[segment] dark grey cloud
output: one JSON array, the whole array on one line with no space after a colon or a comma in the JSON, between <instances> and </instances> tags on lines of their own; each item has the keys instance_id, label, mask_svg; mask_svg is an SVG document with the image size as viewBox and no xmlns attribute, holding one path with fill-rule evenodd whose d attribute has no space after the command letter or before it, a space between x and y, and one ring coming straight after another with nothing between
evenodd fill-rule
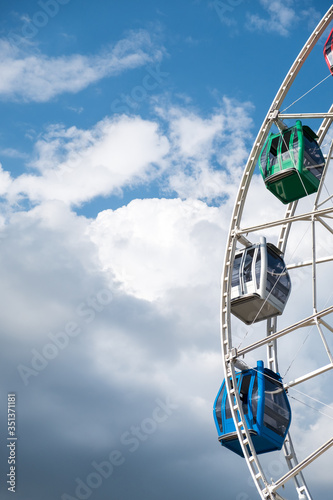
<instances>
[{"instance_id":1,"label":"dark grey cloud","mask_svg":"<svg viewBox=\"0 0 333 500\"><path fill-rule=\"evenodd\" d=\"M0 454L2 498L10 498L6 483L8 451L6 447L6 401L8 392L16 393L17 425L17 499L60 499L64 493L74 497L105 498L150 498L188 495L200 499L204 488L200 476L207 468L207 461L213 463L211 455L219 451L211 411L213 392L197 415L193 403L202 368L196 365L177 380L175 370L181 363L182 352L203 347L202 336L207 338L206 325L199 325L191 332L187 308L192 296L188 290L175 290L174 299L159 305L129 295L121 291L108 274L101 273L94 246L84 237L85 223L57 205L55 210L62 223L55 224L55 216L46 217L48 209L16 214L2 240L3 288L1 298L4 305L2 339L3 356L0 371L3 383L1 389L1 427L2 445ZM213 486L206 482L213 498L219 495L219 481ZM193 290L193 299L199 304L199 291ZM114 460L112 475L108 468ZM104 366L98 366L101 358Z\"/></svg>"}]
</instances>

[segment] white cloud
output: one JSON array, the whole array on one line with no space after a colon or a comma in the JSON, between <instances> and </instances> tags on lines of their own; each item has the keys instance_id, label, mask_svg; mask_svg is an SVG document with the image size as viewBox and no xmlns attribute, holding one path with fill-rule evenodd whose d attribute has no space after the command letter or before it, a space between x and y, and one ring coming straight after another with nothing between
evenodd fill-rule
<instances>
[{"instance_id":1,"label":"white cloud","mask_svg":"<svg viewBox=\"0 0 333 500\"><path fill-rule=\"evenodd\" d=\"M212 401L220 381L219 353L210 347L212 337L218 343L217 314L200 315L208 304L215 310L214 296L218 297L219 269L210 269L220 256L221 217L217 208L207 207L203 202L172 200L139 200L112 213L104 212L95 223L75 215L61 202L45 202L30 211L13 214L4 231L1 256L3 267L1 292L3 340L6 350L6 361L1 367L14 382L15 390L20 394L26 425L30 426L29 407L24 404L25 397L47 401L39 410L43 422L40 432L57 422L51 440L55 438L63 449L74 443L90 447L93 442L100 449L109 445L139 419L149 416L155 405L154 400L170 393L172 402L179 398L180 410L174 420L170 418L175 444L191 409L191 426L194 430L204 424L208 433L215 437L211 409ZM68 347L60 349L55 357L48 360L46 368L28 378L28 386L24 387L16 369L19 363L31 368L32 348L41 353L50 340L49 334L63 332L68 321L76 321L82 326L80 335L70 340ZM113 301L90 323L85 325L77 315L77 306L105 286L112 287ZM108 394L106 416L98 419L98 430L90 432L92 407L86 407L91 396L99 401L105 390ZM123 267L129 271L121 277L128 288L135 286L137 292L155 295L150 302L130 295L114 285L112 267L118 272ZM127 404L140 398L138 413L127 412ZM87 392L82 400L79 394L83 383ZM80 406L83 416L77 425L77 411ZM161 437L168 435L168 426L162 426ZM190 297L200 284L203 291ZM66 416L66 426L62 425L64 412ZM127 278L133 272L135 280Z\"/></svg>"},{"instance_id":2,"label":"white cloud","mask_svg":"<svg viewBox=\"0 0 333 500\"><path fill-rule=\"evenodd\" d=\"M90 295L94 286L101 287L98 283L101 276L98 275L99 265L95 247L84 234L87 226L87 220L83 217L78 217L62 203L49 201L31 210L10 214L7 221L1 228L1 260L3 269L2 278L3 287L1 295L3 331L6 336L35 344L35 339L45 337L50 330L63 328L66 322L73 318L73 306ZM87 273L89 266L92 274Z\"/></svg>"},{"instance_id":3,"label":"white cloud","mask_svg":"<svg viewBox=\"0 0 333 500\"><path fill-rule=\"evenodd\" d=\"M162 117L168 121L171 147L170 155L173 165L173 169L170 173L168 182L170 190L175 192L182 198L192 197L211 201L222 196L227 196L234 192L235 187L238 183L248 152L248 146L252 138L251 130L252 122L249 113L252 107L249 103L240 103L235 100L224 97L219 106L209 118L202 118L196 112L172 107L168 111L159 110Z\"/></svg>"},{"instance_id":4,"label":"white cloud","mask_svg":"<svg viewBox=\"0 0 333 500\"><path fill-rule=\"evenodd\" d=\"M263 31L275 32L283 36L287 36L290 30L298 20L299 12L293 7L294 3L292 0L285 1L279 0L260 0L262 7L266 10L269 15L268 19L256 14L248 14L248 27L257 30Z\"/></svg>"},{"instance_id":5,"label":"white cloud","mask_svg":"<svg viewBox=\"0 0 333 500\"><path fill-rule=\"evenodd\" d=\"M221 197L223 192L223 196L226 196L230 194L230 190L229 177L227 173L222 171L217 171L210 168L208 162L198 162L193 165L187 165L191 170L190 174L188 168L184 171L180 171L170 175L169 182L169 188L176 193L183 199L191 197L201 199L212 200ZM221 188L223 185L223 191Z\"/></svg>"},{"instance_id":6,"label":"white cloud","mask_svg":"<svg viewBox=\"0 0 333 500\"><path fill-rule=\"evenodd\" d=\"M163 159L168 152L168 140L159 132L157 124L137 117L130 118L123 116L112 120L106 119L98 123L90 130L81 130L74 127L67 129L60 127L51 127L48 133L36 143L36 159L31 162L31 166L38 170L40 175L24 174L15 179L8 190L8 198L12 202L21 196L27 196L31 201L38 202L45 200L55 199L63 201L69 204L79 204L95 197L117 192L126 186L150 180L157 176L163 168Z\"/></svg>"},{"instance_id":7,"label":"white cloud","mask_svg":"<svg viewBox=\"0 0 333 500\"><path fill-rule=\"evenodd\" d=\"M21 152L13 148L2 148L0 151L0 155L3 156L9 157L9 158L28 159L28 154Z\"/></svg>"},{"instance_id":8,"label":"white cloud","mask_svg":"<svg viewBox=\"0 0 333 500\"><path fill-rule=\"evenodd\" d=\"M103 269L110 269L127 293L131 293L140 298L155 300L164 296L170 289L193 287L203 285L207 286L219 281L221 266L222 229L226 221L221 210L215 207L209 207L199 200L159 199L133 200L129 205L114 211L108 210L99 214L96 220L91 222L89 234L98 247Z\"/></svg>"},{"instance_id":9,"label":"white cloud","mask_svg":"<svg viewBox=\"0 0 333 500\"><path fill-rule=\"evenodd\" d=\"M234 141L237 139L249 140L249 129L252 125L252 120L249 115L252 108L251 103L240 103L236 100L223 97L211 116L207 118L202 118L197 111L191 111L186 107L182 108L173 106L157 109L161 117L167 120L170 138L173 144L173 148L179 155L182 159L205 158L209 158L215 154L221 154L227 145L229 153L233 152L235 155ZM242 146L242 160L246 159L244 144L238 144L238 148ZM226 157L222 157L224 161ZM223 146L221 149L221 142Z\"/></svg>"},{"instance_id":10,"label":"white cloud","mask_svg":"<svg viewBox=\"0 0 333 500\"><path fill-rule=\"evenodd\" d=\"M207 149L211 148L214 140L222 133L225 120L223 114L216 114L208 119L204 119L193 112L188 112L183 109L172 108L168 113L170 122L170 137L172 140L175 148L179 150L180 155L186 158L198 157L207 154Z\"/></svg>"},{"instance_id":11,"label":"white cloud","mask_svg":"<svg viewBox=\"0 0 333 500\"><path fill-rule=\"evenodd\" d=\"M0 165L0 196L4 196L7 194L11 184L12 180L9 172L3 170L1 164Z\"/></svg>"},{"instance_id":12,"label":"white cloud","mask_svg":"<svg viewBox=\"0 0 333 500\"><path fill-rule=\"evenodd\" d=\"M0 40L0 71L2 76L0 83L0 95L3 99L41 102L45 102L64 92L77 93L91 84L109 76L116 75L126 70L153 63L161 60L164 50L156 47L146 31L142 30L130 33L127 38L119 41L114 45L98 54L89 56L85 55L75 54L68 56L50 57L38 52L28 53L20 50L4 39Z\"/></svg>"},{"instance_id":13,"label":"white cloud","mask_svg":"<svg viewBox=\"0 0 333 500\"><path fill-rule=\"evenodd\" d=\"M174 107L158 108L158 115L155 119L145 120L137 116L128 117L124 115L104 119L90 129L84 130L73 127L67 129L60 125L49 126L48 131L39 138L35 145L34 157L29 163L32 172L18 176L15 180L8 177L7 198L13 204L25 197L34 203L52 199L60 200L73 205L79 205L96 197L121 193L124 188L148 183L155 179L159 180L164 192L175 194L183 198L193 198L211 201L222 196L233 194L238 183L247 153L247 147L252 138L249 131L252 124L249 114L250 105L238 103L225 98L221 104L209 118L203 118L196 112Z\"/></svg>"}]
</instances>

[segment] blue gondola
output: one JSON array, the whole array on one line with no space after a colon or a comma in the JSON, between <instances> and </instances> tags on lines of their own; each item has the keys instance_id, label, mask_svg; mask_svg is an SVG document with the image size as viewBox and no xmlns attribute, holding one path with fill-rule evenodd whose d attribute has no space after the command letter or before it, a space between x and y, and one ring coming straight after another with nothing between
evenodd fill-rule
<instances>
[{"instance_id":1,"label":"blue gondola","mask_svg":"<svg viewBox=\"0 0 333 500\"><path fill-rule=\"evenodd\" d=\"M240 371L236 376L243 411L248 428L251 435L256 453L259 454L281 449L291 422L291 409L286 392L283 387L280 375L265 367L262 361L258 361L256 368ZM218 393L214 405L214 418L219 440L223 446L243 457L243 453L237 435L230 408L226 387L224 380Z\"/></svg>"},{"instance_id":2,"label":"blue gondola","mask_svg":"<svg viewBox=\"0 0 333 500\"><path fill-rule=\"evenodd\" d=\"M231 298L231 312L237 317L247 324L251 324L260 321L282 314L291 291L291 281L283 259L281 251L271 243L266 243L266 239L262 237L259 243L250 246L236 252L232 271Z\"/></svg>"}]
</instances>

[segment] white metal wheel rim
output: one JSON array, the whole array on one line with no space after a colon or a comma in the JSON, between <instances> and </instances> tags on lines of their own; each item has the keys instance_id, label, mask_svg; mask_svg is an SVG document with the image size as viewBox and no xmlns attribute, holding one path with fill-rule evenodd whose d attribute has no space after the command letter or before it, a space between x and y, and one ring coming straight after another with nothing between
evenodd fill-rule
<instances>
[{"instance_id":1,"label":"white metal wheel rim","mask_svg":"<svg viewBox=\"0 0 333 500\"><path fill-rule=\"evenodd\" d=\"M237 388L235 369L235 365L238 355L243 355L245 351L238 353L232 343L232 337L230 311L230 297L232 269L237 240L246 244L246 238L240 227L244 205L254 169L259 155L272 125L275 120L292 117L292 115L280 115L279 109L300 69L325 30L333 19L333 4L313 32L292 65L283 82L260 129L249 156L240 185L233 212L227 242L221 288L221 335L222 357L227 391L237 434L250 472L259 494L262 499L283 499L276 490L291 478L295 480L296 489L300 499L312 500L304 480L301 467L298 463L294 453L293 462L294 469L288 478L283 477L271 484L266 478L253 446L251 437L247 429L238 392L231 387ZM293 220L297 202L288 205L284 220L286 224L281 224L281 231L278 245L280 249L284 250L287 244L290 226L289 222ZM324 119L319 131L319 143L323 140L333 120L333 104ZM277 362L275 345L275 339L271 344L271 368L276 367ZM289 435L284 446L286 454L293 452L293 445ZM271 333L276 332L276 320L270 322ZM325 444L327 448L333 444L333 438ZM240 424L238 420L238 414L240 418Z\"/></svg>"}]
</instances>

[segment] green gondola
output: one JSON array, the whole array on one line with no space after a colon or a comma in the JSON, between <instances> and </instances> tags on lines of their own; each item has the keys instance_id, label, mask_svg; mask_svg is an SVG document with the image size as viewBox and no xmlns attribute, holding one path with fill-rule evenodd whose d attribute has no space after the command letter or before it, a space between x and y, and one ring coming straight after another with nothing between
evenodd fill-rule
<instances>
[{"instance_id":1,"label":"green gondola","mask_svg":"<svg viewBox=\"0 0 333 500\"><path fill-rule=\"evenodd\" d=\"M302 126L302 122L298 120L295 125L276 134L270 134L260 154L259 161L259 168L267 189L273 193L279 200L286 204L301 198L317 191L318 189L324 166L325 161L320 148L316 140L318 136L307 126Z\"/></svg>"}]
</instances>

